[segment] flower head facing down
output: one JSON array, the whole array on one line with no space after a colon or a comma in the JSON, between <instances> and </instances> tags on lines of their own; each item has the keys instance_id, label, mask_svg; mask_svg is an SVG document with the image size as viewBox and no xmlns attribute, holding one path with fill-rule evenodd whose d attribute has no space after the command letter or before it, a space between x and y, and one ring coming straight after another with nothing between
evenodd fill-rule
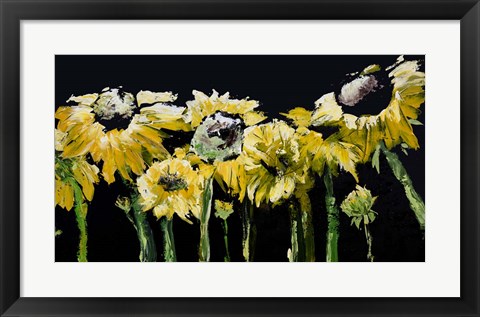
<instances>
[{"instance_id":1,"label":"flower head facing down","mask_svg":"<svg viewBox=\"0 0 480 317\"><path fill-rule=\"evenodd\" d=\"M342 211L350 217L352 217L352 225L354 222L358 229L362 220L367 224L373 221L376 216L376 212L372 210L372 208L377 198L377 197L372 196L371 192L367 189L356 184L356 189L349 194L341 204Z\"/></svg>"},{"instance_id":2,"label":"flower head facing down","mask_svg":"<svg viewBox=\"0 0 480 317\"><path fill-rule=\"evenodd\" d=\"M246 129L244 139L244 152L245 168L247 175L247 193L250 200L259 206L261 202L279 203L281 199L288 199L293 193L297 183L305 183L308 176L309 163L307 159L300 154L297 136L294 129L290 127L283 121L276 121L274 122L252 127Z\"/></svg>"},{"instance_id":3,"label":"flower head facing down","mask_svg":"<svg viewBox=\"0 0 480 317\"><path fill-rule=\"evenodd\" d=\"M103 161L102 173L104 178L109 184L115 182L115 174L117 170L123 179L133 181L132 174L141 175L146 167L146 163L150 163L152 159L162 159L167 158L169 154L162 144L164 138L168 136L163 130L188 130L191 126L185 123L184 113L186 109L168 104L177 98L171 92L157 93L146 91L140 91L137 95L137 103L132 94L125 92L119 88L112 89L106 88L99 94L89 94L81 96L73 96L67 101L76 103L76 105L58 107L55 116L59 121L57 127L60 132L65 134L62 154L62 158L71 158L90 154L95 162ZM151 106L146 106L140 109L140 113L134 114L136 105L147 105L151 103L156 103ZM128 126L123 130L119 125L126 122ZM120 120L112 120L116 118Z\"/></svg>"},{"instance_id":4,"label":"flower head facing down","mask_svg":"<svg viewBox=\"0 0 480 317\"><path fill-rule=\"evenodd\" d=\"M363 163L370 160L371 156L379 142L384 142L386 147L390 149L400 144L404 144L408 148L415 149L419 148L418 140L413 131L412 125L417 124L422 124L416 120L420 112L420 106L425 102L425 73L420 71L420 61L405 61L401 55L394 65L386 68L392 89L392 93L389 103L376 115L362 115L358 117L350 114L344 114L343 119L342 133L345 141L358 144L363 153L362 158Z\"/></svg>"},{"instance_id":5,"label":"flower head facing down","mask_svg":"<svg viewBox=\"0 0 480 317\"><path fill-rule=\"evenodd\" d=\"M156 162L141 176L137 180L138 189L141 196L140 201L144 211L153 210L154 215L158 218L165 216L170 220L175 213L181 218L187 222L192 223L189 217L190 213L197 218L199 218L201 205L200 199L202 191L203 178L193 169L188 161L175 158L171 158L160 162Z\"/></svg>"}]
</instances>

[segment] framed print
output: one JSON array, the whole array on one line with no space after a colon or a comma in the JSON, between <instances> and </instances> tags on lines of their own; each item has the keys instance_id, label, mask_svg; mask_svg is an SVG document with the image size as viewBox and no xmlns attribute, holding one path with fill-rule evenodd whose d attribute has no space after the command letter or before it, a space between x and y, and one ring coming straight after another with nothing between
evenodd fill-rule
<instances>
[{"instance_id":1,"label":"framed print","mask_svg":"<svg viewBox=\"0 0 480 317\"><path fill-rule=\"evenodd\" d=\"M475 1L423 1L412 3L393 1L328 2L324 1L207 2L121 1L2 1L1 6L1 205L1 316L72 315L346 315L425 315L478 316L478 148L479 4Z\"/></svg>"}]
</instances>

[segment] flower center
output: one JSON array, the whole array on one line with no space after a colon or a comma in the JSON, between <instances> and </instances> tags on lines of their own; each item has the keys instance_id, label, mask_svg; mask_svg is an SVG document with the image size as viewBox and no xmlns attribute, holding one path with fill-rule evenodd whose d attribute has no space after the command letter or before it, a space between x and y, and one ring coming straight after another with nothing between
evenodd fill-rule
<instances>
[{"instance_id":1,"label":"flower center","mask_svg":"<svg viewBox=\"0 0 480 317\"><path fill-rule=\"evenodd\" d=\"M362 76L344 85L341 89L341 93L339 97L339 101L344 104L348 106L354 106L362 100L365 96L374 91L378 87L378 82L374 75L368 76Z\"/></svg>"},{"instance_id":2,"label":"flower center","mask_svg":"<svg viewBox=\"0 0 480 317\"><path fill-rule=\"evenodd\" d=\"M278 161L276 165L277 166L271 166L262 160L261 161L261 165L272 175L276 177L281 177L285 175L288 168L291 164L291 163L287 156L285 155L278 155Z\"/></svg>"},{"instance_id":3,"label":"flower center","mask_svg":"<svg viewBox=\"0 0 480 317\"><path fill-rule=\"evenodd\" d=\"M192 140L192 146L196 153L198 155L203 159L209 161L223 161L232 159L241 153L241 147L244 125L242 120L230 114L222 112L218 112L213 115L205 118L201 125L196 130Z\"/></svg>"},{"instance_id":4,"label":"flower center","mask_svg":"<svg viewBox=\"0 0 480 317\"><path fill-rule=\"evenodd\" d=\"M93 108L99 122L109 130L115 128L126 128L130 122L130 118L134 115L137 109L134 96L130 93L123 91L120 86L119 88L105 88L94 103Z\"/></svg>"},{"instance_id":5,"label":"flower center","mask_svg":"<svg viewBox=\"0 0 480 317\"><path fill-rule=\"evenodd\" d=\"M163 187L165 191L174 191L184 189L188 187L188 186L187 182L183 179L179 177L177 173L172 174L168 173L166 175L162 176L159 178L159 182Z\"/></svg>"}]
</instances>

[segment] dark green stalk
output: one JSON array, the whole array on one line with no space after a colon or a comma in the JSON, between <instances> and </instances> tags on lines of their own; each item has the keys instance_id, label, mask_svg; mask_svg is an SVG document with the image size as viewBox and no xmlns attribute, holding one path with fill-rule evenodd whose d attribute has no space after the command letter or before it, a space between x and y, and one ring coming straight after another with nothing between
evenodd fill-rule
<instances>
[{"instance_id":1,"label":"dark green stalk","mask_svg":"<svg viewBox=\"0 0 480 317\"><path fill-rule=\"evenodd\" d=\"M87 226L86 216L87 216L88 207L84 200L82 191L78 183L74 180L70 178L69 182L73 189L74 193L74 209L76 217L77 225L80 232L79 241L79 248L77 254L77 258L78 262L88 262L87 257L87 243L88 239Z\"/></svg>"},{"instance_id":2,"label":"dark green stalk","mask_svg":"<svg viewBox=\"0 0 480 317\"><path fill-rule=\"evenodd\" d=\"M302 218L301 212L299 211L295 201L291 200L288 207L290 214L290 219L291 241L291 247L289 257L290 262L301 262L305 261L305 244L303 231Z\"/></svg>"},{"instance_id":3,"label":"dark green stalk","mask_svg":"<svg viewBox=\"0 0 480 317\"><path fill-rule=\"evenodd\" d=\"M222 223L223 230L224 232L224 236L225 250L226 254L224 258L225 263L226 262L230 262L231 261L229 252L228 237L228 223L226 219L224 219Z\"/></svg>"},{"instance_id":4,"label":"dark green stalk","mask_svg":"<svg viewBox=\"0 0 480 317\"><path fill-rule=\"evenodd\" d=\"M245 199L242 210L242 237L243 255L246 262L252 262L254 259L256 236L256 227L254 221L254 205L247 199Z\"/></svg>"},{"instance_id":5,"label":"dark green stalk","mask_svg":"<svg viewBox=\"0 0 480 317\"><path fill-rule=\"evenodd\" d=\"M374 261L374 257L372 254L372 241L373 239L370 232L368 228L368 226L364 221L364 226L365 236L367 241L368 249L367 259L372 262Z\"/></svg>"},{"instance_id":6,"label":"dark green stalk","mask_svg":"<svg viewBox=\"0 0 480 317\"><path fill-rule=\"evenodd\" d=\"M143 211L138 201L138 195L134 193L131 193L132 205L134 222L134 226L136 230L140 246L140 251L139 258L140 262L156 262L157 258L156 246L155 243L153 233L147 218L147 214Z\"/></svg>"},{"instance_id":7,"label":"dark green stalk","mask_svg":"<svg viewBox=\"0 0 480 317\"><path fill-rule=\"evenodd\" d=\"M411 209L414 213L422 231L424 231L425 227L425 207L423 199L420 196L415 190L413 186L412 182L406 170L400 160L398 156L394 153L388 150L382 142L380 146L394 175L397 179L403 185L406 196L409 201Z\"/></svg>"},{"instance_id":8,"label":"dark green stalk","mask_svg":"<svg viewBox=\"0 0 480 317\"><path fill-rule=\"evenodd\" d=\"M311 203L308 193L302 193L298 200L300 205L300 210L302 223L303 233L303 237L305 245L305 262L315 262L315 246L314 237L313 216L312 212Z\"/></svg>"},{"instance_id":9,"label":"dark green stalk","mask_svg":"<svg viewBox=\"0 0 480 317\"><path fill-rule=\"evenodd\" d=\"M328 227L327 228L327 235L326 258L326 262L338 262L338 249L339 227L339 210L335 202L335 197L333 191L333 185L332 176L330 171L328 167L326 167L325 170L324 180L326 191L325 201L326 205Z\"/></svg>"},{"instance_id":10,"label":"dark green stalk","mask_svg":"<svg viewBox=\"0 0 480 317\"><path fill-rule=\"evenodd\" d=\"M173 229L173 219L168 220L165 216L160 219L160 223L161 229L163 233L164 251L164 258L165 262L176 262L176 254L174 238Z\"/></svg>"},{"instance_id":11,"label":"dark green stalk","mask_svg":"<svg viewBox=\"0 0 480 317\"><path fill-rule=\"evenodd\" d=\"M200 218L200 238L199 257L199 261L204 262L210 261L210 247L208 227L211 211L213 191L213 176L205 181L205 187L202 199L202 210Z\"/></svg>"}]
</instances>

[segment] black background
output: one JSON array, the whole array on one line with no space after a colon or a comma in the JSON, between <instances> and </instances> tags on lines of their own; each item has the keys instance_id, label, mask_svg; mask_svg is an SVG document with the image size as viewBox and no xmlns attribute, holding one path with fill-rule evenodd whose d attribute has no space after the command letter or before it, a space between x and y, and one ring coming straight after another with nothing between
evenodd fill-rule
<instances>
[{"instance_id":1,"label":"black background","mask_svg":"<svg viewBox=\"0 0 480 317\"><path fill-rule=\"evenodd\" d=\"M187 100L193 100L192 89L210 94L213 88L221 93L229 91L232 97L243 98L247 96L261 102L260 110L267 112L270 118L279 117L279 113L298 106L313 109L314 101L326 93L338 90L348 73L359 71L371 64L379 64L385 67L393 63L398 56L369 55L271 56L197 56L87 56L56 56L55 102L57 107L63 105L70 96L98 92L105 87L123 86L126 91L136 94L139 90L172 91L178 94L177 105L184 105ZM373 252L376 261L424 261L425 255L424 239L413 213L410 209L402 187L392 174L383 156L381 156L381 176L369 164L357 166L361 185L366 185L378 199L373 209L380 214L370 226L373 238ZM96 188L95 195L87 216L89 237L88 244L88 261L138 261L139 249L135 231L121 210L114 206L115 199L123 190L121 185L115 183L108 186L103 180ZM255 255L255 261L287 261L287 251L290 246L289 220L287 211L283 206L268 210L257 209L255 216L258 231ZM78 234L73 210L69 212L57 207L55 211L56 228L64 233L55 239L55 261L76 261ZM339 261L366 261L367 248L363 232L350 225L350 218L340 213ZM178 261L198 261L199 224L190 225L175 217L174 230ZM421 147L418 151L409 150L408 156L398 153L414 184L416 190L423 198L425 185L424 126L413 126ZM315 236L317 261L325 261L326 222L323 182L317 178L317 186L310 192L314 213ZM356 114L376 114L388 103L389 91L385 89L375 93L374 99L367 98L355 107L344 107L344 111ZM211 261L223 261L224 252L223 237L220 221L212 215L210 223ZM241 228L238 213L229 217L229 238L232 261L241 261ZM354 178L342 172L334 181L335 195L339 204L355 186ZM158 254L161 261L161 236L159 225L155 218L149 213L157 244ZM423 56L406 56L407 59L423 59ZM215 188L216 197L221 196L219 188ZM424 123L424 112L418 120Z\"/></svg>"}]
</instances>

